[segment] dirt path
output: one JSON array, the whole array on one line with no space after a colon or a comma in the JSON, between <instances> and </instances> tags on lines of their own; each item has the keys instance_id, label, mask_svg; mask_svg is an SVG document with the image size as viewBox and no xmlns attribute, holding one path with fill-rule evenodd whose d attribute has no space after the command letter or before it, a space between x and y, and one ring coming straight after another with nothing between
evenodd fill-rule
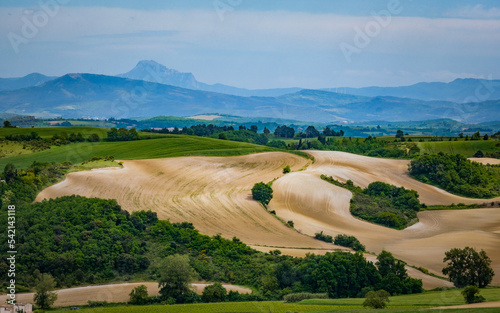
<instances>
[{"instance_id":1,"label":"dirt path","mask_svg":"<svg viewBox=\"0 0 500 313\"><path fill-rule=\"evenodd\" d=\"M146 286L150 296L158 295L159 293L158 283L152 282L140 282L138 283L129 283L102 285L87 286L56 290L58 298L54 305L56 307L76 305L84 305L88 303L88 300L95 301L120 302L125 302L129 301L129 293L136 287L142 285ZM252 293L251 289L239 286L227 284L223 284L227 291L237 291L241 293ZM33 303L33 299L34 293L16 294L17 301L23 303ZM198 283L193 283L192 286L193 290L199 294L201 294L204 288L212 283L200 282ZM0 297L0 303L5 303L6 299L5 294Z\"/></svg>"},{"instance_id":2,"label":"dirt path","mask_svg":"<svg viewBox=\"0 0 500 313\"><path fill-rule=\"evenodd\" d=\"M187 157L163 159L124 161L124 168L117 170L97 170L69 174L63 182L45 189L38 195L37 200L75 194L87 196L116 199L123 208L130 211L148 209L155 211L161 219L169 219L174 222L189 221L202 233L212 235L220 233L227 238L236 237L262 251L278 249L287 254L301 256L309 252L322 253L337 248L330 244L315 240L311 236L320 231L333 236L342 233L356 236L373 253L385 249L412 265L425 267L436 274L440 274L444 252L454 247L470 246L485 250L493 261L494 271L500 272L500 209L482 209L462 211L419 212L420 222L403 231L398 231L373 224L354 218L349 211L350 192L321 180L318 176L325 174L344 181L350 179L357 185L365 187L373 181L381 181L417 190L422 201L428 204L482 203L486 200L469 199L450 194L438 188L418 182L407 175L408 161L373 158L346 153L330 151L310 151L317 161L307 167L309 161L291 154L275 152L233 157ZM285 226L251 199L251 188L255 182L267 182L277 178L273 184L274 196L269 208L285 221L292 220L300 233ZM446 282L424 275L424 287L431 288L450 285ZM283 176L282 168L289 164L294 172ZM494 277L494 283L500 284L500 275Z\"/></svg>"}]
</instances>

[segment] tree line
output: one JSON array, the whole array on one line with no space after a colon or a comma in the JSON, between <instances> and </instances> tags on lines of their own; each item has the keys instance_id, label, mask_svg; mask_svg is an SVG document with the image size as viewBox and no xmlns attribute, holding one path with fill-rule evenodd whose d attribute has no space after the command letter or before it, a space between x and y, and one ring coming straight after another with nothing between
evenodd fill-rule
<instances>
[{"instance_id":1,"label":"tree line","mask_svg":"<svg viewBox=\"0 0 500 313\"><path fill-rule=\"evenodd\" d=\"M440 153L436 155L427 155L419 156L413 159L410 164L409 171L411 176L423 182L432 184L452 193L469 197L482 198L490 198L500 196L500 165L486 165L468 160L465 156L458 154L451 155Z\"/></svg>"}]
</instances>

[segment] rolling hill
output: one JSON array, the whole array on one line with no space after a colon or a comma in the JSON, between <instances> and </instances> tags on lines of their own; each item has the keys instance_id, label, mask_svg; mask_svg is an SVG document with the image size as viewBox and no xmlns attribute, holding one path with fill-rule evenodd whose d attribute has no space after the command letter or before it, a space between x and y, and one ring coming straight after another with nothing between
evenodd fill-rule
<instances>
[{"instance_id":1,"label":"rolling hill","mask_svg":"<svg viewBox=\"0 0 500 313\"><path fill-rule=\"evenodd\" d=\"M47 76L37 73L32 73L23 77L15 78L0 78L0 91L8 90L12 90L29 87L39 85L47 81L54 79L56 77L51 77Z\"/></svg>"}]
</instances>

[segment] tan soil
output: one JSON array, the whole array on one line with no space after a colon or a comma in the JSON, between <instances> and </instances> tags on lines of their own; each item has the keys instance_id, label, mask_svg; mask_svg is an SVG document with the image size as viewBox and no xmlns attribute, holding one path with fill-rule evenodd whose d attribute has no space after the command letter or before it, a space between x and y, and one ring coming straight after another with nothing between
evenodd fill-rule
<instances>
[{"instance_id":1,"label":"tan soil","mask_svg":"<svg viewBox=\"0 0 500 313\"><path fill-rule=\"evenodd\" d=\"M470 199L450 194L438 188L418 182L408 176L407 169L409 161L373 158L340 152L310 151L317 161L308 167L309 161L288 153L272 152L233 157L187 157L163 159L124 161L124 168L117 170L96 170L69 174L64 181L46 189L38 195L37 200L75 194L91 197L116 199L121 206L129 211L150 209L158 213L159 218L175 222L190 221L202 233L212 235L220 233L227 238L236 237L262 251L278 249L287 254L301 256L309 252L320 253L339 248L304 235L314 236L316 232L322 231L333 236L342 233L356 236L370 251L378 253L384 248L410 264L427 268L436 274L440 274L444 252L454 247L470 246L485 249L492 260L496 272L500 272L500 250L493 248L500 246L500 210L492 209L428 212L419 213L420 222L401 232L373 224L354 218L349 211L350 192L321 180L318 176L325 174L343 181L350 179L357 185L365 187L373 181L381 181L417 190L422 201L427 204L484 203L486 200ZM285 226L251 198L251 188L255 182L268 182L279 177L273 184L274 197L269 206L284 221L293 220L298 232ZM418 271L411 271L412 275L417 275L424 278L424 287L450 286L449 282L425 275ZM283 176L282 168L289 164L294 172ZM500 283L500 274L493 282Z\"/></svg>"},{"instance_id":2,"label":"tan soil","mask_svg":"<svg viewBox=\"0 0 500 313\"><path fill-rule=\"evenodd\" d=\"M136 287L142 285L146 286L150 296L158 295L159 293L158 283L152 282L142 282L138 283L131 283L115 284L80 287L56 290L55 292L58 294L58 298L54 304L56 307L76 305L86 305L89 300L94 301L121 302L125 302L129 301L129 293ZM16 297L17 301L21 303L33 303L33 299L34 293L25 293L21 294L17 294ZM227 291L233 290L242 293L251 293L251 289L243 287L227 284L223 284ZM192 286L193 290L199 294L201 294L204 288L211 283L199 282L201 283L193 283ZM0 297L0 303L5 303L6 299L5 294Z\"/></svg>"},{"instance_id":3,"label":"tan soil","mask_svg":"<svg viewBox=\"0 0 500 313\"><path fill-rule=\"evenodd\" d=\"M478 162L484 164L489 164L496 165L500 164L500 159L490 158L468 158L472 161Z\"/></svg>"}]
</instances>

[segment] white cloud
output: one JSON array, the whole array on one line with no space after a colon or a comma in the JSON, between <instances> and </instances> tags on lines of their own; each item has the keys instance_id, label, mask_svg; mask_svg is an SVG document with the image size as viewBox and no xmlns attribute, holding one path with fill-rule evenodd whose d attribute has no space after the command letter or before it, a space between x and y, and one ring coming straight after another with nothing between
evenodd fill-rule
<instances>
[{"instance_id":1,"label":"white cloud","mask_svg":"<svg viewBox=\"0 0 500 313\"><path fill-rule=\"evenodd\" d=\"M481 4L478 4L474 6L466 6L456 10L452 10L445 13L445 16L454 17L464 18L483 19L495 19L500 18L500 8L495 7L487 9Z\"/></svg>"},{"instance_id":2,"label":"white cloud","mask_svg":"<svg viewBox=\"0 0 500 313\"><path fill-rule=\"evenodd\" d=\"M335 70L349 78L351 84L397 84L401 81L409 82L417 77L423 80L451 80L458 77L475 77L472 67L498 56L500 49L500 20L478 20L455 18L431 18L392 16L390 23L370 40L370 44L348 64L341 53L339 46L342 42L353 43L356 28L363 29L375 20L373 16L363 17L281 11L264 12L237 10L227 12L222 22L215 10L140 10L98 7L63 7L25 44L21 44L19 54L14 54L7 38L9 31L20 35L26 19L23 8L0 8L0 49L9 61L0 65L0 71L26 74L34 70L51 74L59 72L90 71L90 63L102 73L114 74L126 71L140 59L152 58L183 71L192 71L200 79L210 83L219 82L253 88L296 85L308 87L320 86L345 85L341 79L330 74ZM452 60L460 58L455 64L441 66L440 60ZM493 16L496 11L480 9L487 12ZM435 73L425 75L420 72ZM38 8L29 8L37 12Z\"/></svg>"}]
</instances>

